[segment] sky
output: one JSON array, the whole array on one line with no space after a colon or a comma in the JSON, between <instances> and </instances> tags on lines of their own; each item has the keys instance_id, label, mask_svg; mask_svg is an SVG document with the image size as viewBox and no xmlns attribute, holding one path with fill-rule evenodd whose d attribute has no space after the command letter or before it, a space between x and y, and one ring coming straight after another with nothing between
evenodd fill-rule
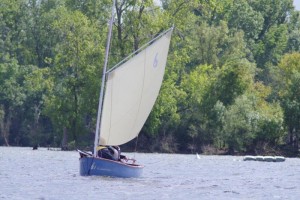
<instances>
[{"instance_id":1,"label":"sky","mask_svg":"<svg viewBox=\"0 0 300 200\"><path fill-rule=\"evenodd\" d=\"M300 11L300 0L294 0L294 5L296 9L296 10Z\"/></svg>"}]
</instances>

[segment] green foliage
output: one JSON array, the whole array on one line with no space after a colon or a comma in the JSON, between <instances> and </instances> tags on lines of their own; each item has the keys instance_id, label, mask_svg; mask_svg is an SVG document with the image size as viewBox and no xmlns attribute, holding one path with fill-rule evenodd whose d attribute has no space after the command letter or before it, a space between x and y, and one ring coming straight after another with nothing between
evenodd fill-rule
<instances>
[{"instance_id":1,"label":"green foliage","mask_svg":"<svg viewBox=\"0 0 300 200\"><path fill-rule=\"evenodd\" d=\"M96 92L99 87L99 81L98 77L100 77L99 69L96 67L99 60L99 52L103 52L102 46L97 46L101 41L96 31L96 27L80 12L76 11L72 13L62 7L57 10L58 17L53 23L54 30L58 33L58 37L62 42L58 43L54 51L55 55L53 62L54 68L51 70L52 74L53 87L47 97L46 102L45 114L51 118L58 130L66 128L72 132L72 137L75 141L81 132L88 132L86 131L84 118L91 113L95 113L97 106L96 100L98 96Z\"/></svg>"},{"instance_id":2,"label":"green foliage","mask_svg":"<svg viewBox=\"0 0 300 200\"><path fill-rule=\"evenodd\" d=\"M192 59L194 65L201 64L207 64L215 66L219 66L220 57L219 57L225 49L221 48L225 44L228 37L228 29L225 23L224 23L220 26L215 27L213 26L211 27L206 24L204 24L196 29L194 29L194 33L192 37L195 40L191 40L191 42L193 46L194 51L191 52L195 55L191 55ZM195 41L196 37L198 39Z\"/></svg>"},{"instance_id":3,"label":"green foliage","mask_svg":"<svg viewBox=\"0 0 300 200\"><path fill-rule=\"evenodd\" d=\"M19 72L20 68L16 60L12 60L5 63L0 63L0 103L1 111L0 132L5 142L5 145L9 146L9 138L12 121L12 118L17 115L17 111L23 103L26 97L20 84L21 84L22 76Z\"/></svg>"},{"instance_id":4,"label":"green foliage","mask_svg":"<svg viewBox=\"0 0 300 200\"><path fill-rule=\"evenodd\" d=\"M1 73L0 77L0 81L1 89L0 88L1 103L7 107L7 108L11 106L15 107L23 104L25 97L25 95L22 90L24 90L20 86L22 78L22 76L21 69L16 60L12 60L11 62L3 63L0 66Z\"/></svg>"},{"instance_id":5,"label":"green foliage","mask_svg":"<svg viewBox=\"0 0 300 200\"><path fill-rule=\"evenodd\" d=\"M39 115L40 111L42 102L40 102L41 98L39 96L44 94L40 91L34 91L34 85L28 85L27 78L28 77L35 73L36 67L32 66L20 66L15 60L11 60L11 62L5 63L0 64L0 69L1 73L0 80L0 104L3 115L1 119L1 131L7 145L9 145L9 137L13 137L16 139L14 141L18 144L23 141L24 144L30 142L26 142L26 138L28 137L28 131L25 135L22 130L26 129L30 132L32 129L30 121L34 122ZM11 134L11 130L15 131Z\"/></svg>"},{"instance_id":6,"label":"green foliage","mask_svg":"<svg viewBox=\"0 0 300 200\"><path fill-rule=\"evenodd\" d=\"M259 35L263 28L264 19L261 13L255 10L248 4L247 0L241 0L237 1L237 0L232 4L232 6L228 11L228 25L230 29L243 30L246 40L250 42L249 43L254 41L258 39Z\"/></svg>"},{"instance_id":7,"label":"green foliage","mask_svg":"<svg viewBox=\"0 0 300 200\"><path fill-rule=\"evenodd\" d=\"M229 107L225 113L223 124L224 122L223 137L225 142L228 146L231 151L243 151L250 152L256 149L257 141L269 143L273 145L277 145L281 142L284 135L283 128L283 117L281 109L278 104L259 104L259 98L253 95L244 95L238 98L237 97L235 104Z\"/></svg>"},{"instance_id":8,"label":"green foliage","mask_svg":"<svg viewBox=\"0 0 300 200\"><path fill-rule=\"evenodd\" d=\"M227 23L221 20L220 25L216 26L209 26L205 23L194 29L193 33L190 35L194 39L189 41L191 46L193 50L191 53L191 65L196 66L199 64L209 64L215 67L220 67L227 63L234 63L242 59L246 59L249 51L244 40L244 35L242 31L238 31L231 33L228 28Z\"/></svg>"},{"instance_id":9,"label":"green foliage","mask_svg":"<svg viewBox=\"0 0 300 200\"><path fill-rule=\"evenodd\" d=\"M67 0L65 1L66 7L73 11L77 10L84 14L86 16L93 21L95 20L97 21L99 20L101 24L106 23L107 19L108 19L110 14L112 1L110 0L100 0L102 1L96 0Z\"/></svg>"},{"instance_id":10,"label":"green foliage","mask_svg":"<svg viewBox=\"0 0 300 200\"><path fill-rule=\"evenodd\" d=\"M186 97L184 92L180 90L177 86L175 86L173 82L170 82L170 78L169 80L165 81L161 89L160 94L152 111L147 121L143 130L149 134L153 136L157 136L160 131L164 133L168 131L176 130L177 127L180 121L180 116L178 112L178 103L179 101L183 101Z\"/></svg>"},{"instance_id":11,"label":"green foliage","mask_svg":"<svg viewBox=\"0 0 300 200\"><path fill-rule=\"evenodd\" d=\"M300 94L300 63L300 53L291 53L293 54L288 54L283 57L278 66L282 76L279 78L277 80L281 86L279 93L281 104L284 111L284 117L286 126L287 125L289 133L289 141L297 150L300 134Z\"/></svg>"},{"instance_id":12,"label":"green foliage","mask_svg":"<svg viewBox=\"0 0 300 200\"><path fill-rule=\"evenodd\" d=\"M254 72L253 68L252 68L251 64L246 61L240 60L242 61L240 61L236 63L228 63L224 66L221 69L217 70L217 76L211 90L213 90L215 94L215 98L220 101L226 106L231 104L234 102L235 98L239 96L245 92L253 82Z\"/></svg>"},{"instance_id":13,"label":"green foliage","mask_svg":"<svg viewBox=\"0 0 300 200\"><path fill-rule=\"evenodd\" d=\"M298 148L300 133L299 109L300 55L299 13L293 9L293 0L210 0L161 0L161 6L151 0L138 1L132 0L117 0L109 65L112 66L169 27L175 25L172 37L164 81L157 101L141 133L154 143L152 148L166 152L200 152L205 145L237 151L255 152L264 145L279 146L284 142L283 138L288 135L289 143ZM43 145L59 145L59 139L75 148L79 144L90 144L89 134L94 132L96 112L98 100L108 27L107 23L111 13L112 0L15 0L1 0L0 5L0 122L1 144L28 145L39 143Z\"/></svg>"},{"instance_id":14,"label":"green foliage","mask_svg":"<svg viewBox=\"0 0 300 200\"><path fill-rule=\"evenodd\" d=\"M258 12L263 16L264 20L263 28L259 34L258 41L257 39L253 50L255 58L257 65L261 68L265 68L267 63L276 64L279 60L287 44L287 26L290 14L293 8L293 2L290 0L278 0L274 1L272 0L268 0L263 3L260 1L254 0L256 1L248 1L249 5L257 12Z\"/></svg>"},{"instance_id":15,"label":"green foliage","mask_svg":"<svg viewBox=\"0 0 300 200\"><path fill-rule=\"evenodd\" d=\"M289 39L287 48L287 52L299 52L300 50L300 39L299 41L300 35L300 22L299 24L300 18L300 13L298 12L293 12L293 13L290 20L291 20L291 23L289 25Z\"/></svg>"},{"instance_id":16,"label":"green foliage","mask_svg":"<svg viewBox=\"0 0 300 200\"><path fill-rule=\"evenodd\" d=\"M257 53L256 51L256 55L258 62L263 64L262 66L268 63L274 64L278 63L286 48L287 42L288 41L287 34L287 29L286 25L280 25L278 26L272 26L269 30L265 35L265 40L260 42L259 44L261 47Z\"/></svg>"}]
</instances>

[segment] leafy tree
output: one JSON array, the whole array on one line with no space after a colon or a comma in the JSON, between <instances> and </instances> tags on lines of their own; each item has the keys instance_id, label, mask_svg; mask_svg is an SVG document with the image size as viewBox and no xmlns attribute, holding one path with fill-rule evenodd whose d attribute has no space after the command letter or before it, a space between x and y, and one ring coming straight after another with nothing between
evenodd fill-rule
<instances>
[{"instance_id":1,"label":"leafy tree","mask_svg":"<svg viewBox=\"0 0 300 200\"><path fill-rule=\"evenodd\" d=\"M190 40L193 51L191 53L189 67L186 71L191 72L185 75L181 82L181 87L187 95L185 102L180 102L180 107L183 107L181 126L182 130L192 130L193 135L197 135L197 143L203 145L207 145L220 142L217 133L222 130L222 123L216 124L219 119L219 111L216 107L217 104L228 106L234 102L235 98L244 93L253 82L255 67L246 59L247 49L243 40L243 36L242 32L230 33L225 22L221 22L219 26L209 26L205 23L194 29L191 37L194 40ZM202 64L210 64L209 68ZM224 110L221 106L219 109Z\"/></svg>"},{"instance_id":2,"label":"leafy tree","mask_svg":"<svg viewBox=\"0 0 300 200\"><path fill-rule=\"evenodd\" d=\"M259 68L265 68L268 63L276 64L280 59L283 54L287 44L287 27L286 25L289 19L290 14L294 8L292 0L274 0L276 1L270 0L264 1L264 2L256 0L255 1L249 0L248 3L253 9L254 11L258 12L263 16L264 20L263 28L260 32L256 41L256 44L253 50L255 59Z\"/></svg>"},{"instance_id":3,"label":"leafy tree","mask_svg":"<svg viewBox=\"0 0 300 200\"><path fill-rule=\"evenodd\" d=\"M194 11L195 15L199 17L199 21L207 23L207 24L216 26L220 25L221 20L222 21L227 21L228 14L227 10L231 8L233 4L238 2L234 2L234 0L224 0L220 1L214 0L209 1L203 0L198 0L196 5L194 5Z\"/></svg>"},{"instance_id":4,"label":"leafy tree","mask_svg":"<svg viewBox=\"0 0 300 200\"><path fill-rule=\"evenodd\" d=\"M11 60L10 62L0 63L0 107L1 113L0 130L1 134L4 139L6 145L9 146L11 129L12 129L12 126L18 126L18 124L14 121L17 117L19 112L18 111L24 103L26 96L22 87L24 76L22 72L22 68L18 64L16 60Z\"/></svg>"},{"instance_id":5,"label":"leafy tree","mask_svg":"<svg viewBox=\"0 0 300 200\"><path fill-rule=\"evenodd\" d=\"M138 49L144 44L148 42L157 35L168 27L168 20L164 21L164 15L163 11L159 7L154 4L152 0L137 1L131 0L122 0L116 2L116 18L114 22L115 28L113 34L115 39L112 40L113 56L112 63L121 61L121 60L134 51Z\"/></svg>"},{"instance_id":6,"label":"leafy tree","mask_svg":"<svg viewBox=\"0 0 300 200\"><path fill-rule=\"evenodd\" d=\"M223 137L231 153L234 153L234 151L242 151L255 153L259 153L260 149L264 148L266 143L272 145L272 147L282 141L283 135L282 126L283 118L280 106L277 104L269 104L265 103L262 105L260 104L261 100L254 95L244 95L238 98L237 97L235 104L231 105L226 111L224 115L223 128Z\"/></svg>"},{"instance_id":7,"label":"leafy tree","mask_svg":"<svg viewBox=\"0 0 300 200\"><path fill-rule=\"evenodd\" d=\"M25 32L26 39L22 43L22 53L24 58L21 64L28 64L35 65L41 68L49 66L47 60L52 59L54 55L53 51L54 47L58 41L56 40L55 35L56 35L51 28L50 23L51 25L56 16L53 15L52 11L58 7L62 5L62 3L56 0L41 0L43 1L35 0L29 0L24 9L24 20L26 24L23 31Z\"/></svg>"},{"instance_id":8,"label":"leafy tree","mask_svg":"<svg viewBox=\"0 0 300 200\"><path fill-rule=\"evenodd\" d=\"M28 143L32 146L37 145L41 145L46 146L53 142L51 133L53 132L49 129L47 124L49 121L47 117L42 113L45 106L45 99L49 92L53 87L53 83L49 77L50 75L50 68L41 68L36 67L32 66L30 68L30 73L25 74L23 87L26 92L26 101L23 106L24 110L21 132L22 132L23 138L27 138L29 141Z\"/></svg>"},{"instance_id":9,"label":"leafy tree","mask_svg":"<svg viewBox=\"0 0 300 200\"><path fill-rule=\"evenodd\" d=\"M225 50L221 48L224 43L224 46L228 37L228 29L225 23L224 23L220 26L215 27L213 26L209 26L205 24L204 24L200 26L195 29L194 30L193 36L194 40L191 40L192 46L193 44L193 49L191 57L192 59L192 63L191 63L193 66L201 64L207 64L212 65L216 67L219 66L220 59L220 55L222 55L222 51Z\"/></svg>"},{"instance_id":10,"label":"leafy tree","mask_svg":"<svg viewBox=\"0 0 300 200\"><path fill-rule=\"evenodd\" d=\"M229 29L243 30L246 39L250 44L254 41L258 39L259 34L262 30L264 21L264 19L261 13L257 11L256 11L248 4L247 0L235 0L228 10L228 18L227 16L228 24Z\"/></svg>"},{"instance_id":11,"label":"leafy tree","mask_svg":"<svg viewBox=\"0 0 300 200\"><path fill-rule=\"evenodd\" d=\"M279 146L288 132L290 145L297 149L299 145L299 62L299 29L299 12L294 10L293 0L224 0L220 1L192 0L168 0L154 1L118 0L115 8L116 12L113 32L112 49L110 53L109 66L113 65L171 26L175 25L172 37L164 81L157 101L142 131L143 140L142 145L148 142L150 151L177 152L199 152L203 147L213 145L217 148L228 148L232 151L260 152L268 147ZM94 132L94 128L105 44L107 35L107 23L111 13L112 0L19 0L13 1L1 0L0 5L0 124L1 144L16 145L50 144L55 136L65 144L70 140L73 145L84 144Z\"/></svg>"},{"instance_id":12,"label":"leafy tree","mask_svg":"<svg viewBox=\"0 0 300 200\"><path fill-rule=\"evenodd\" d=\"M61 42L57 44L55 51L55 57L53 63L54 68L51 70L53 78L50 78L54 81L52 90L46 101L46 115L50 117L56 128L59 132L63 131L63 140L62 145L65 147L68 139L68 132L72 133L71 138L77 142L80 134L87 133L86 127L89 123L84 120L92 114L96 116L95 112L97 107L97 100L99 84L100 70L97 66L100 59L99 53L104 52L101 39L97 33L95 25L90 22L80 11L70 12L65 8L61 7L56 11L58 16L56 21L54 21L53 26L54 30L56 31Z\"/></svg>"},{"instance_id":13,"label":"leafy tree","mask_svg":"<svg viewBox=\"0 0 300 200\"><path fill-rule=\"evenodd\" d=\"M207 126L207 116L210 111L209 107L203 105L208 103L206 98L211 86L215 80L215 72L212 66L204 65L200 65L184 77L181 83L182 90L186 93L186 97L181 103L182 110L181 111L182 120L181 122L181 126L183 130L190 130L189 133L193 135L192 140L193 145L196 139L197 143L202 145L209 144L212 142L213 135L210 135ZM187 143L189 142L184 131L181 137ZM193 149L197 151L197 148Z\"/></svg>"},{"instance_id":14,"label":"leafy tree","mask_svg":"<svg viewBox=\"0 0 300 200\"><path fill-rule=\"evenodd\" d=\"M114 1L110 0L100 0L102 1L94 0L65 0L65 6L69 9L73 11L77 10L84 14L87 17L92 21L97 21L101 23L101 26L104 26L109 18L111 10L112 2Z\"/></svg>"},{"instance_id":15,"label":"leafy tree","mask_svg":"<svg viewBox=\"0 0 300 200\"><path fill-rule=\"evenodd\" d=\"M295 52L295 51L299 52L300 50L300 25L299 20L300 22L300 12L293 12L293 13L290 19L291 22L288 24L289 34L289 39L287 47L287 52Z\"/></svg>"},{"instance_id":16,"label":"leafy tree","mask_svg":"<svg viewBox=\"0 0 300 200\"><path fill-rule=\"evenodd\" d=\"M300 53L293 53L291 54L287 54L283 57L278 66L281 76L277 80L281 87L279 91L279 95L281 100L281 104L284 111L285 123L288 129L290 145L291 143L297 150L299 146L300 114L299 116L300 104L299 94L300 90L299 88L300 68L299 62L300 60Z\"/></svg>"},{"instance_id":17,"label":"leafy tree","mask_svg":"<svg viewBox=\"0 0 300 200\"><path fill-rule=\"evenodd\" d=\"M13 57L19 60L21 55L20 52L20 43L24 42L25 37L23 29L25 25L24 21L22 21L23 18L22 7L24 7L24 1L20 0L14 1L4 0L0 2L0 24L1 28L0 43L1 41L0 61L4 62L8 61Z\"/></svg>"}]
</instances>

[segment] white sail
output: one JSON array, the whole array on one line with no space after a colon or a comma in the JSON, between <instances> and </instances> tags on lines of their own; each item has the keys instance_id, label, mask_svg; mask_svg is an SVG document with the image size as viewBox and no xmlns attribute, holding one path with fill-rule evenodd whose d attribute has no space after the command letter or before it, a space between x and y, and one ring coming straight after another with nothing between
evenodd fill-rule
<instances>
[{"instance_id":1,"label":"white sail","mask_svg":"<svg viewBox=\"0 0 300 200\"><path fill-rule=\"evenodd\" d=\"M102 113L100 129L100 139L99 143L102 145L121 145L133 139L138 135L151 111L158 95L162 82L168 53L172 30L169 31L145 49L140 52L129 60L107 74L107 80Z\"/></svg>"}]
</instances>

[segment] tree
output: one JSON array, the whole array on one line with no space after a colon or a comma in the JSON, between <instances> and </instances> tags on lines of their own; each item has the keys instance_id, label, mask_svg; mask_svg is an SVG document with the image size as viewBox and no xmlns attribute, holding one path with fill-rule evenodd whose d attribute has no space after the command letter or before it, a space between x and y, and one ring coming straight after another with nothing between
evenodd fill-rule
<instances>
[{"instance_id":1,"label":"tree","mask_svg":"<svg viewBox=\"0 0 300 200\"><path fill-rule=\"evenodd\" d=\"M300 22L299 24L300 18L300 13L298 12L293 12L293 13L290 19L291 22L288 24L289 34L289 39L287 47L287 52L299 52L300 50Z\"/></svg>"},{"instance_id":2,"label":"tree","mask_svg":"<svg viewBox=\"0 0 300 200\"><path fill-rule=\"evenodd\" d=\"M18 126L14 121L17 117L19 112L18 111L21 107L26 98L22 85L23 85L24 74L22 72L22 68L18 64L16 60L11 60L10 62L0 63L0 109L1 113L0 130L1 134L4 139L6 145L9 146L11 129L12 129L12 126Z\"/></svg>"},{"instance_id":3,"label":"tree","mask_svg":"<svg viewBox=\"0 0 300 200\"><path fill-rule=\"evenodd\" d=\"M65 0L65 6L72 11L79 11L82 13L92 21L99 22L101 26L104 26L109 18L111 10L112 2L114 1L110 0L100 0L102 1L96 0Z\"/></svg>"},{"instance_id":4,"label":"tree","mask_svg":"<svg viewBox=\"0 0 300 200\"><path fill-rule=\"evenodd\" d=\"M206 98L207 98L210 93L210 89L213 84L215 80L215 71L212 66L204 65L200 65L184 76L182 81L180 87L185 93L185 98L180 101L181 104L180 107L183 110L180 110L181 118L182 118L179 130L189 130L188 132L193 135L192 140L191 146L194 146L195 140L197 144L206 145L211 144L214 136L209 129L207 125L207 119L210 112L210 108L209 103L214 104L214 102L208 102ZM186 143L190 142L186 135L187 131L183 131L179 136L182 141ZM197 147L194 147L194 150L197 150Z\"/></svg>"},{"instance_id":5,"label":"tree","mask_svg":"<svg viewBox=\"0 0 300 200\"><path fill-rule=\"evenodd\" d=\"M297 151L299 147L300 127L300 97L300 87L299 83L300 79L300 53L290 53L292 54L287 54L283 57L278 66L281 76L276 81L282 86L279 90L279 95L282 107L284 111L284 115L285 123L287 127L289 135L289 142Z\"/></svg>"},{"instance_id":6,"label":"tree","mask_svg":"<svg viewBox=\"0 0 300 200\"><path fill-rule=\"evenodd\" d=\"M85 15L78 11L72 12L63 7L56 10L58 18L53 23L54 30L58 33L58 37L61 42L57 44L55 51L55 56L53 62L53 68L51 71L53 83L53 87L49 95L46 100L45 114L50 117L58 132L63 132L62 143L63 147L67 147L67 141L70 139L78 143L78 138L81 134L88 133L94 130L88 130L90 121L84 120L96 115L97 99L100 80L99 81L101 67L97 67L104 53L103 44L103 38L100 38L95 25L89 21ZM71 131L72 135L67 134Z\"/></svg>"},{"instance_id":7,"label":"tree","mask_svg":"<svg viewBox=\"0 0 300 200\"><path fill-rule=\"evenodd\" d=\"M229 29L236 30L242 30L244 33L245 38L249 45L254 41L258 39L259 35L262 30L264 21L264 19L261 13L257 11L256 11L248 4L247 0L235 0L228 10L227 11L227 16L228 25Z\"/></svg>"},{"instance_id":8,"label":"tree","mask_svg":"<svg viewBox=\"0 0 300 200\"><path fill-rule=\"evenodd\" d=\"M30 146L39 145L47 146L54 141L52 141L52 132L50 126L46 123L49 123L49 118L42 114L45 106L45 99L49 92L53 87L53 83L50 78L50 68L39 68L35 66L31 66L27 68L31 70L24 75L24 83L23 87L26 93L26 100L23 105L23 109L22 122L20 119L22 126L20 131L22 134L22 138L26 139L28 140L27 145L32 145Z\"/></svg>"},{"instance_id":9,"label":"tree","mask_svg":"<svg viewBox=\"0 0 300 200\"><path fill-rule=\"evenodd\" d=\"M63 4L59 1L55 0L28 0L28 3L24 7L23 11L24 13L22 17L26 25L23 29L24 34L26 38L22 43L21 53L22 55L22 60L19 59L20 64L28 65L28 64L37 66L40 68L44 68L49 66L48 60L53 58L54 54L53 50L57 42L55 35L56 35L51 28L50 24L52 24L56 16L53 15L52 11Z\"/></svg>"},{"instance_id":10,"label":"tree","mask_svg":"<svg viewBox=\"0 0 300 200\"><path fill-rule=\"evenodd\" d=\"M280 144L284 136L282 130L283 117L281 109L278 104L271 104L267 103L263 100L252 94L246 94L248 95L243 95L236 99L235 103L227 108L224 114L223 125L223 135L222 137L227 145L230 153L237 151L241 152L260 153L262 149L265 150L265 145L273 146Z\"/></svg>"},{"instance_id":11,"label":"tree","mask_svg":"<svg viewBox=\"0 0 300 200\"><path fill-rule=\"evenodd\" d=\"M258 66L263 69L269 64L277 64L283 54L287 44L288 39L287 36L287 28L286 24L288 23L289 17L294 8L292 0L274 0L268 0L263 2L257 0L253 1L248 0L248 4L252 7L254 11L259 12L263 16L264 22L263 27L258 36L255 43L256 43L253 50L254 56Z\"/></svg>"},{"instance_id":12,"label":"tree","mask_svg":"<svg viewBox=\"0 0 300 200\"><path fill-rule=\"evenodd\" d=\"M24 41L25 37L23 29L25 25L24 21L22 21L23 17L22 9L24 6L24 1L20 0L14 1L4 0L0 2L0 24L1 28L0 43L1 43L0 50L0 62L9 62L10 58L20 59L22 55L20 49L21 45L18 45Z\"/></svg>"}]
</instances>

